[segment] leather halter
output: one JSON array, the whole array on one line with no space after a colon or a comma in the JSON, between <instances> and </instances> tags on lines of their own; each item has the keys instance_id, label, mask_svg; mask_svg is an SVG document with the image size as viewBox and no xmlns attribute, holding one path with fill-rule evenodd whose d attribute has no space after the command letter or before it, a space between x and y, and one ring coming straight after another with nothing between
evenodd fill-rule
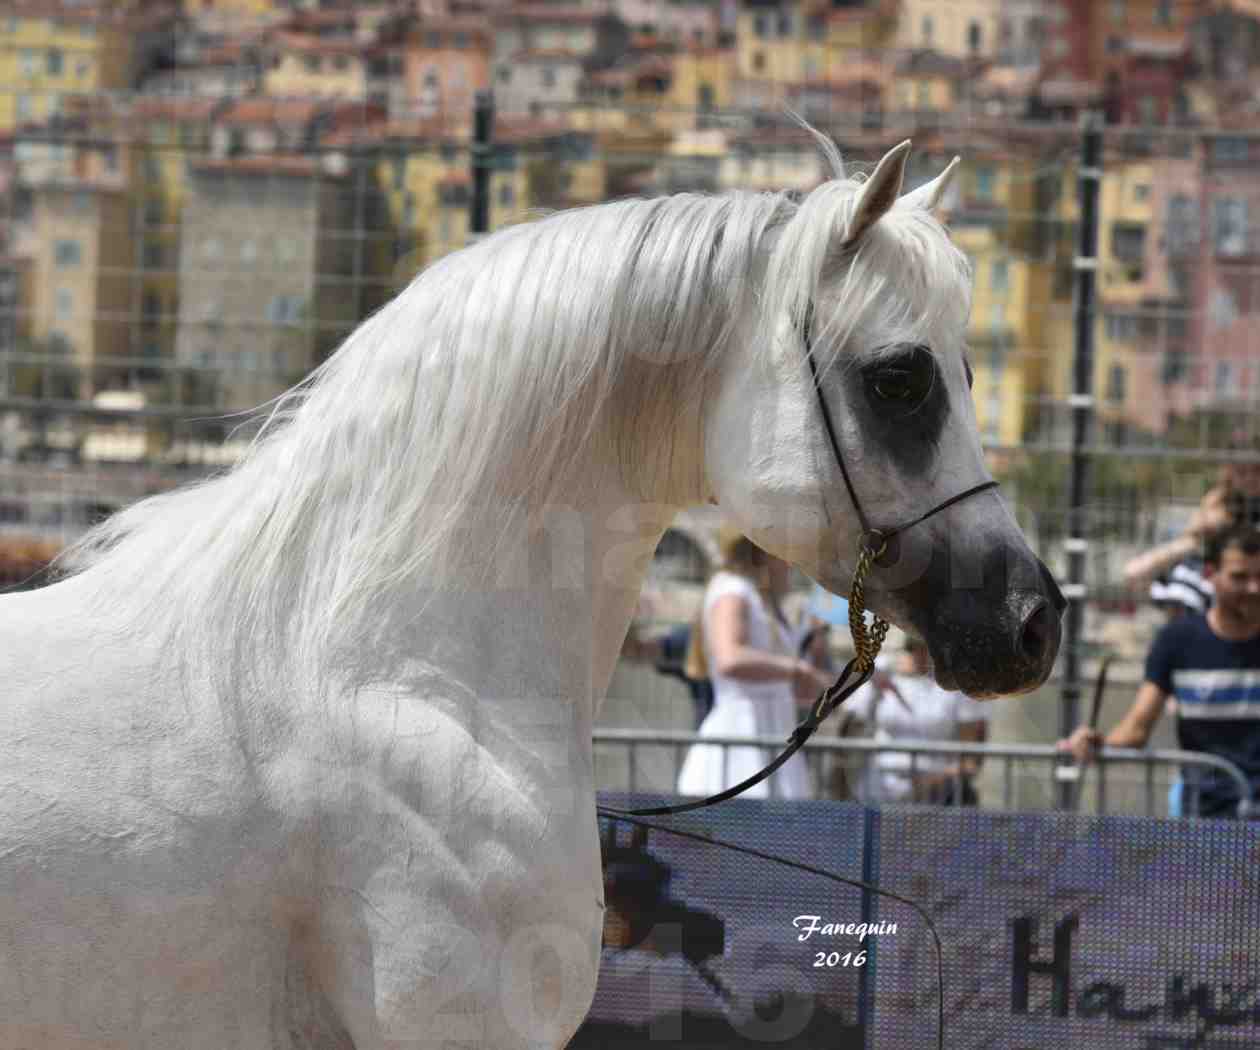
<instances>
[{"instance_id":1,"label":"leather halter","mask_svg":"<svg viewBox=\"0 0 1260 1050\"><path fill-rule=\"evenodd\" d=\"M862 578L866 570L885 552L888 540L968 497L998 486L1000 482L991 479L971 487L943 501L925 513L897 526L873 528L864 512L843 458L830 412L823 394L814 356L811 332L813 309L811 301L797 326L801 336L819 406L833 454L839 467L862 529L859 545L859 558L850 607L851 628L861 651L847 663L834 683L818 697L807 716L797 725L783 750L764 768L744 781L704 799L675 805L626 810L598 806L600 812L608 816L656 816L682 813L706 807L739 795L769 777L803 746L830 713L870 679L873 669L873 661L888 625L876 616L872 652L865 637L857 637L863 617L860 598ZM859 675L852 683L846 684L856 669Z\"/></svg>"}]
</instances>

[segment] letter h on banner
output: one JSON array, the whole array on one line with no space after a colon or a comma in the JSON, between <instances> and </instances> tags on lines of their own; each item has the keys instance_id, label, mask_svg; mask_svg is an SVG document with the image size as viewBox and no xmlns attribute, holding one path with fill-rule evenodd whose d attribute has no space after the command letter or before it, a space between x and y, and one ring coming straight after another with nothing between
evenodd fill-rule
<instances>
[{"instance_id":1,"label":"letter h on banner","mask_svg":"<svg viewBox=\"0 0 1260 1050\"><path fill-rule=\"evenodd\" d=\"M1032 959L1036 948L1034 941L1037 920L1031 916L1022 916L1012 920L1012 966L1011 1009L1013 1013L1028 1014L1029 978L1034 972L1052 976L1051 1013L1058 1017L1067 1017L1071 988L1071 950L1072 936L1079 924L1079 918L1072 914L1055 925L1053 954L1049 962Z\"/></svg>"}]
</instances>

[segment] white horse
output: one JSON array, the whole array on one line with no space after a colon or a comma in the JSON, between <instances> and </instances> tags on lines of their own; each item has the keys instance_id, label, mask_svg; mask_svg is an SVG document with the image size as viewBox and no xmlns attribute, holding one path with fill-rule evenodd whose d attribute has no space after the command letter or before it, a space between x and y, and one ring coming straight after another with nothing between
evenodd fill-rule
<instances>
[{"instance_id":1,"label":"white horse","mask_svg":"<svg viewBox=\"0 0 1260 1050\"><path fill-rule=\"evenodd\" d=\"M127 507L73 550L62 583L0 600L0 880L0 1048L143 1050L305 1047L563 1047L584 1017L595 987L603 912L590 734L654 546L680 507L712 501L760 544L842 594L854 568L858 519L825 436L804 353L808 337L856 493L873 521L906 521L986 477L963 360L970 270L930 212L951 172L898 201L909 142L891 151L868 179L846 178L835 148L825 145L837 176L802 199L747 193L615 202L507 229L432 266L353 335L306 383L280 400L247 458L224 476ZM1029 690L1045 679L1057 651L1060 597L996 494L985 491L900 534L866 589L872 609L927 638L941 679L983 696Z\"/></svg>"}]
</instances>

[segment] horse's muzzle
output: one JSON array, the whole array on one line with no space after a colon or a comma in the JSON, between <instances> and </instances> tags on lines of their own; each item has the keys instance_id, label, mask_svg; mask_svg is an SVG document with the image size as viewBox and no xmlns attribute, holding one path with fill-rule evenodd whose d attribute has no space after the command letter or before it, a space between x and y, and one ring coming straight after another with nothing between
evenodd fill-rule
<instances>
[{"instance_id":1,"label":"horse's muzzle","mask_svg":"<svg viewBox=\"0 0 1260 1050\"><path fill-rule=\"evenodd\" d=\"M949 594L936 610L934 629L924 632L933 658L940 686L959 689L977 699L1030 692L1044 683L1052 671L1061 641L1061 615L1067 603L1046 567L1038 560L1039 586L1034 589L1016 589L999 596L966 591Z\"/></svg>"}]
</instances>

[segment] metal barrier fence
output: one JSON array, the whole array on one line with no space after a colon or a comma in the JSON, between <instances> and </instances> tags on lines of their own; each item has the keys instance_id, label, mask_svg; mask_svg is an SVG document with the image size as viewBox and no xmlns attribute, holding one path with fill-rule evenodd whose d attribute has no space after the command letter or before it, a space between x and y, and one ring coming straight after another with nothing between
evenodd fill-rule
<instances>
[{"instance_id":1,"label":"metal barrier fence","mask_svg":"<svg viewBox=\"0 0 1260 1050\"><path fill-rule=\"evenodd\" d=\"M1169 815L1158 805L1178 776L1190 770L1221 773L1233 783L1240 799L1239 817L1253 814L1249 781L1237 766L1214 755L1172 749L1104 749L1095 765L1098 771L1091 779L1088 770L1064 763L1064 756L1053 745L1003 744L899 740L895 743L857 738L815 739L803 749L817 785L830 783L837 767L859 773L872 755L901 754L908 758L907 771L913 776L919 756L973 757L984 761L982 795L986 807L1007 810L1038 808L1029 805L1030 793L1017 784L1018 763L1033 763L1043 768L1044 798L1053 799L1057 784L1076 783L1074 809L1092 801L1096 813L1136 812L1146 816ZM764 748L767 762L786 742L776 737L704 737L692 732L597 729L594 735L597 786L602 790L673 793L686 750L697 743L722 748L725 761L732 747ZM1183 776L1185 793L1183 812L1197 811L1198 776ZM1137 767L1138 778L1118 776L1113 767ZM958 794L962 793L961 775L956 773ZM1000 774L992 773L992 763L1001 764ZM993 804L995 791L1001 797L1000 807ZM767 782L774 798L774 777Z\"/></svg>"}]
</instances>

